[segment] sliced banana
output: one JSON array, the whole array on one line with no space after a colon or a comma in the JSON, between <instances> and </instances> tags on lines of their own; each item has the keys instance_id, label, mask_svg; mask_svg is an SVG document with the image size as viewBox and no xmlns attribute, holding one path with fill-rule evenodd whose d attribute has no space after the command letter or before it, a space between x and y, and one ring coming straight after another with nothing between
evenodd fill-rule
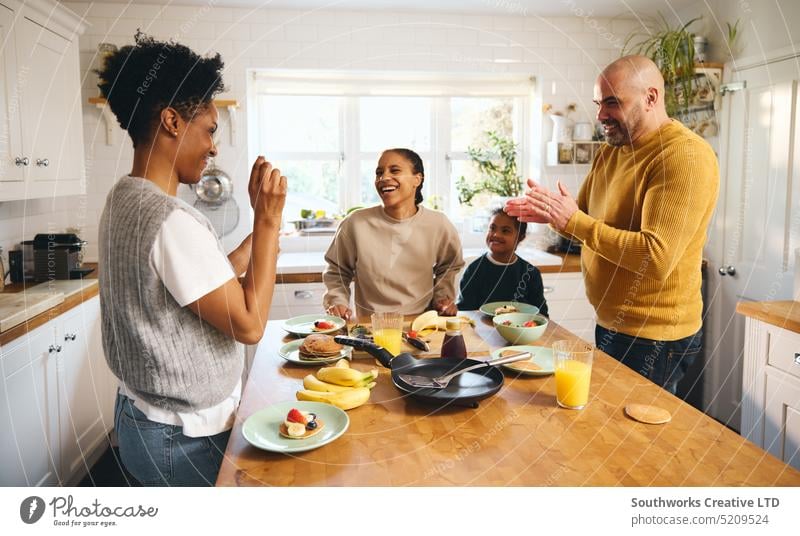
<instances>
[{"instance_id":1,"label":"sliced banana","mask_svg":"<svg viewBox=\"0 0 800 536\"><path fill-rule=\"evenodd\" d=\"M300 423L296 423L292 422L287 425L287 431L290 436L295 437L299 437L304 435L306 431L306 426Z\"/></svg>"}]
</instances>

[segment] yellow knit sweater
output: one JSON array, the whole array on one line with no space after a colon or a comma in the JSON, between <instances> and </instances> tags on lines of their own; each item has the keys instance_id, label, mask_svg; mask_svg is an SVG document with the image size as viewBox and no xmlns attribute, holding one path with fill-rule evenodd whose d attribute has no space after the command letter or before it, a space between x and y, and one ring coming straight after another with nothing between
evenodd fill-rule
<instances>
[{"instance_id":1,"label":"yellow knit sweater","mask_svg":"<svg viewBox=\"0 0 800 536\"><path fill-rule=\"evenodd\" d=\"M693 334L702 327L701 264L707 229L718 196L719 174L717 158L707 142L676 121L671 122L640 138L631 146L615 147L604 144L595 158L590 172L581 188L577 199L580 210L571 217L565 230L583 243L582 264L588 298L596 310L598 325L630 335L658 340L677 340Z\"/></svg>"}]
</instances>

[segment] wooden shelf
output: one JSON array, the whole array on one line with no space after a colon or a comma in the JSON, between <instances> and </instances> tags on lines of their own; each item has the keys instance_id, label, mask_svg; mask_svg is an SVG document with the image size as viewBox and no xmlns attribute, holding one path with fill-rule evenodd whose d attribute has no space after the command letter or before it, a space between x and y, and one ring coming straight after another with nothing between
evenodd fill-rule
<instances>
[{"instance_id":1,"label":"wooden shelf","mask_svg":"<svg viewBox=\"0 0 800 536\"><path fill-rule=\"evenodd\" d=\"M107 100L102 97L90 97L87 102L96 106L101 112L106 128L106 145L113 145L114 134L116 123L115 119L109 107L107 105ZM214 99L213 102L217 108L221 108L227 111L229 117L230 127L230 135L231 145L235 145L236 135L236 110L239 106L238 100L232 99Z\"/></svg>"},{"instance_id":2,"label":"wooden shelf","mask_svg":"<svg viewBox=\"0 0 800 536\"><path fill-rule=\"evenodd\" d=\"M238 108L239 106L238 100L232 99L216 99L212 102L214 102L215 106L221 108L227 108L231 106ZM87 100L90 104L101 105L105 105L107 101L104 97L91 97Z\"/></svg>"},{"instance_id":3,"label":"wooden shelf","mask_svg":"<svg viewBox=\"0 0 800 536\"><path fill-rule=\"evenodd\" d=\"M548 166L567 165L590 165L597 149L603 141L573 141L567 142L557 142L551 141L547 143L546 157L545 161Z\"/></svg>"}]
</instances>

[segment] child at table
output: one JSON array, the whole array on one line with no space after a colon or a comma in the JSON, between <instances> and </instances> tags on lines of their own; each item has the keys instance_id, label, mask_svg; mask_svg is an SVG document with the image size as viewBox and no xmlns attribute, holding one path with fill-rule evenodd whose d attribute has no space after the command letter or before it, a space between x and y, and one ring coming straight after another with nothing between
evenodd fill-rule
<instances>
[{"instance_id":1,"label":"child at table","mask_svg":"<svg viewBox=\"0 0 800 536\"><path fill-rule=\"evenodd\" d=\"M486 236L486 241L489 251L471 263L466 269L460 282L460 297L457 305L459 310L476 310L486 303L501 301L510 301L538 306L541 314L548 315L548 310L544 294L541 274L539 270L516 254L517 245L526 237L527 224L506 214L501 207L493 210Z\"/></svg>"}]
</instances>

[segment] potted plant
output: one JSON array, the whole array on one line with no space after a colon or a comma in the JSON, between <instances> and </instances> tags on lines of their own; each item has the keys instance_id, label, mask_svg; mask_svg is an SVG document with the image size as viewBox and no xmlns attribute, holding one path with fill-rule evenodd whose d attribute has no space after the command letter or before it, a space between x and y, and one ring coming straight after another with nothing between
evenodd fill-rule
<instances>
[{"instance_id":1,"label":"potted plant","mask_svg":"<svg viewBox=\"0 0 800 536\"><path fill-rule=\"evenodd\" d=\"M462 175L458 180L456 185L460 204L471 205L473 198L478 194L485 192L502 197L516 197L522 194L521 178L517 174L517 144L511 139L500 136L496 131L487 131L488 150L470 146L467 150L468 155L481 174L480 180L470 182Z\"/></svg>"},{"instance_id":2,"label":"potted plant","mask_svg":"<svg viewBox=\"0 0 800 536\"><path fill-rule=\"evenodd\" d=\"M679 26L671 27L665 17L660 14L660 19L653 28L645 32L635 32L627 38L622 54L639 54L649 57L657 64L665 80L665 103L668 115L674 117L687 112L691 103L692 95L692 81L694 77L695 58L694 37L688 28L702 17L697 17Z\"/></svg>"}]
</instances>

